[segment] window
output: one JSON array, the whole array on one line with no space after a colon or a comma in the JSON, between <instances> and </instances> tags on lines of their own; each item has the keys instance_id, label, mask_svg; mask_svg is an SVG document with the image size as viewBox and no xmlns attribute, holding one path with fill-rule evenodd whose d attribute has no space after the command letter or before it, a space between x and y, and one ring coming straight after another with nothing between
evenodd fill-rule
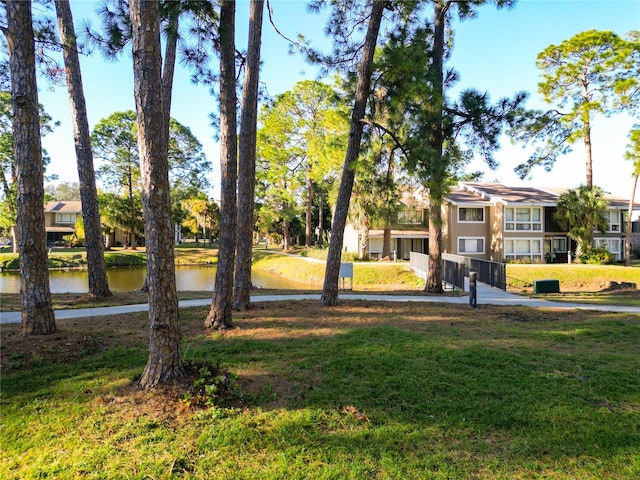
<instances>
[{"instance_id":1,"label":"window","mask_svg":"<svg viewBox=\"0 0 640 480\"><path fill-rule=\"evenodd\" d=\"M616 210L609 210L605 212L604 216L607 221L608 225L607 230L609 232L620 232L620 212Z\"/></svg>"},{"instance_id":2,"label":"window","mask_svg":"<svg viewBox=\"0 0 640 480\"><path fill-rule=\"evenodd\" d=\"M542 239L528 239L512 238L504 240L505 254L505 259L508 260L526 259L533 261L542 261Z\"/></svg>"},{"instance_id":3,"label":"window","mask_svg":"<svg viewBox=\"0 0 640 480\"><path fill-rule=\"evenodd\" d=\"M458 222L469 222L484 223L484 208L480 207L476 208L472 208L460 207L458 210Z\"/></svg>"},{"instance_id":4,"label":"window","mask_svg":"<svg viewBox=\"0 0 640 480\"><path fill-rule=\"evenodd\" d=\"M480 237L458 237L458 253L469 253L480 254L484 253L484 238Z\"/></svg>"},{"instance_id":5,"label":"window","mask_svg":"<svg viewBox=\"0 0 640 480\"><path fill-rule=\"evenodd\" d=\"M533 208L515 208L507 207L505 210L505 230L510 231L542 231L541 208L537 207Z\"/></svg>"},{"instance_id":6,"label":"window","mask_svg":"<svg viewBox=\"0 0 640 480\"><path fill-rule=\"evenodd\" d=\"M422 224L423 220L423 210L400 210L398 213L398 224Z\"/></svg>"},{"instance_id":7,"label":"window","mask_svg":"<svg viewBox=\"0 0 640 480\"><path fill-rule=\"evenodd\" d=\"M595 238L594 243L596 247L603 247L613 255L616 260L621 260L621 240L613 238Z\"/></svg>"},{"instance_id":8,"label":"window","mask_svg":"<svg viewBox=\"0 0 640 480\"><path fill-rule=\"evenodd\" d=\"M74 213L56 213L56 223L61 224L75 224L76 220L76 214Z\"/></svg>"}]
</instances>

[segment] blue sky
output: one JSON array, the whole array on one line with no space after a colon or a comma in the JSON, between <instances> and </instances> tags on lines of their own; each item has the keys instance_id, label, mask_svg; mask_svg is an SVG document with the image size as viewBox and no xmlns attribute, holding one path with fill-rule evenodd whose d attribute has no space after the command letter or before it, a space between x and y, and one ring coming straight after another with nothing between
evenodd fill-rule
<instances>
[{"instance_id":1,"label":"blue sky","mask_svg":"<svg viewBox=\"0 0 640 480\"><path fill-rule=\"evenodd\" d=\"M559 43L582 31L590 29L612 30L621 35L640 28L640 0L520 0L514 9L498 10L491 6L480 7L478 18L456 25L453 55L448 65L460 72L461 80L456 88L475 88L488 91L494 100L523 90L530 92L529 107L543 107L537 91L539 76L535 63L536 55L550 44ZM125 54L117 61L107 61L97 54L81 60L90 127L113 112L134 109L131 57ZM631 186L631 164L623 159L628 133L632 125L640 121L623 115L610 118L597 118L594 128L594 182L613 194L629 198ZM172 116L190 128L203 145L205 153L215 166L211 179L216 197L219 191L219 145L213 140L214 132L209 123L208 113L217 110L217 105L206 87L192 85L187 71L178 68L174 84ZM507 185L565 186L574 187L585 182L584 155L580 145L576 145L573 153L560 158L551 173L536 169L531 179L519 181L512 169L527 158L527 150L504 138L501 151L495 156L502 166L491 172L480 163L474 164L473 169L484 169L486 181L497 180ZM40 100L49 114L62 124L42 141L52 159L48 172L59 174L60 180L77 181L72 132L66 87L51 89L42 81L40 85ZM305 64L300 57L287 55L287 42L274 32L265 16L261 80L272 95L288 90L299 80L315 77L315 68ZM291 39L301 32L320 45L329 45L323 35L324 17L307 13L304 0L272 0L273 14L279 29ZM70 2L76 24L92 16L99 3L91 0ZM245 48L248 1L239 1L237 14L238 48Z\"/></svg>"}]
</instances>

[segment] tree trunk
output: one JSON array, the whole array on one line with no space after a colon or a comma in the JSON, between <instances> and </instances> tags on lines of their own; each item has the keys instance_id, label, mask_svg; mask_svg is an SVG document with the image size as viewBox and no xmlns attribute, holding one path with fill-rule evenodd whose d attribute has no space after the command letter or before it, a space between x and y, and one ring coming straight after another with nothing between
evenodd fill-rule
<instances>
[{"instance_id":1,"label":"tree trunk","mask_svg":"<svg viewBox=\"0 0 640 480\"><path fill-rule=\"evenodd\" d=\"M322 190L320 190L319 195L319 205L318 212L319 210L318 229L318 240L317 242L318 246L323 246L324 242L324 198Z\"/></svg>"},{"instance_id":2,"label":"tree trunk","mask_svg":"<svg viewBox=\"0 0 640 480\"><path fill-rule=\"evenodd\" d=\"M369 258L369 234L370 230L368 218L365 217L362 222L361 237L360 241L359 256L359 260L364 260Z\"/></svg>"},{"instance_id":3,"label":"tree trunk","mask_svg":"<svg viewBox=\"0 0 640 480\"><path fill-rule=\"evenodd\" d=\"M285 251L289 251L290 247L291 240L290 237L290 222L288 219L284 219L286 220L283 220L283 250Z\"/></svg>"},{"instance_id":4,"label":"tree trunk","mask_svg":"<svg viewBox=\"0 0 640 480\"><path fill-rule=\"evenodd\" d=\"M134 94L136 102L141 169L147 262L147 278L149 304L150 350L148 360L140 381L141 387L146 389L174 382L184 377L185 373L181 355L181 338L177 295L176 290L171 210L167 138L164 134L164 114L162 88L162 67L158 3L144 0L130 0L132 31L134 78Z\"/></svg>"},{"instance_id":5,"label":"tree trunk","mask_svg":"<svg viewBox=\"0 0 640 480\"><path fill-rule=\"evenodd\" d=\"M311 212L312 214L313 192L313 186L311 178L311 165L310 161L307 168L307 172L306 185L307 191L305 224L305 247L310 248L312 244L312 229L311 227L312 219Z\"/></svg>"},{"instance_id":6,"label":"tree trunk","mask_svg":"<svg viewBox=\"0 0 640 480\"><path fill-rule=\"evenodd\" d=\"M172 95L172 89L174 74L177 48L179 13L175 8L172 8L169 14L169 22L165 50L165 54L162 77L162 92L164 115L164 134L167 139L167 149L168 147L168 140L170 132L170 111ZM146 280L140 291L145 292L150 291Z\"/></svg>"},{"instance_id":7,"label":"tree trunk","mask_svg":"<svg viewBox=\"0 0 640 480\"><path fill-rule=\"evenodd\" d=\"M82 78L71 9L68 0L55 0L57 17L63 49L63 53L74 134L74 139L77 163L87 255L88 278L89 296L96 298L108 297L112 295L109 288L105 262L96 184L88 120Z\"/></svg>"},{"instance_id":8,"label":"tree trunk","mask_svg":"<svg viewBox=\"0 0 640 480\"><path fill-rule=\"evenodd\" d=\"M382 258L389 258L390 260L391 254L391 228L389 224L389 220L387 217L383 231L383 241Z\"/></svg>"},{"instance_id":9,"label":"tree trunk","mask_svg":"<svg viewBox=\"0 0 640 480\"><path fill-rule=\"evenodd\" d=\"M238 173L238 214L236 260L233 307L237 310L245 310L250 308L251 276L251 268L254 224L254 208L255 186L257 120L260 56L264 0L252 0L250 6L249 33L243 92L239 146L240 155Z\"/></svg>"},{"instance_id":10,"label":"tree trunk","mask_svg":"<svg viewBox=\"0 0 640 480\"><path fill-rule=\"evenodd\" d=\"M355 175L354 163L357 159L362 139L363 125L369 93L373 59L382 17L386 3L382 1L373 1L367 32L363 48L361 62L359 67L355 101L351 120L350 133L336 206L332 224L330 244L326 266L321 303L325 305L336 305L338 301L339 273L344 236L344 232Z\"/></svg>"},{"instance_id":11,"label":"tree trunk","mask_svg":"<svg viewBox=\"0 0 640 480\"><path fill-rule=\"evenodd\" d=\"M443 293L442 280L442 215L440 202L431 201L429 208L429 247L428 270L428 276L424 291L432 293Z\"/></svg>"},{"instance_id":12,"label":"tree trunk","mask_svg":"<svg viewBox=\"0 0 640 480\"><path fill-rule=\"evenodd\" d=\"M237 212L236 194L237 180L237 142L235 72L235 0L221 1L219 34L220 52L220 129L221 195L220 224L218 262L211 308L205 322L205 327L219 329L232 328L232 311L234 267L236 244Z\"/></svg>"},{"instance_id":13,"label":"tree trunk","mask_svg":"<svg viewBox=\"0 0 640 480\"><path fill-rule=\"evenodd\" d=\"M169 16L169 20L167 32L162 78L162 91L164 114L164 133L167 139L169 138L170 130L172 91L177 50L178 31L179 19L179 12L175 9L171 9Z\"/></svg>"},{"instance_id":14,"label":"tree trunk","mask_svg":"<svg viewBox=\"0 0 640 480\"><path fill-rule=\"evenodd\" d=\"M442 120L444 104L444 52L446 21L445 14L445 6L441 0L437 0L434 5L434 25L433 74L434 80L433 107L434 126L431 141L434 165L429 191L430 195L429 216L429 249L428 276L424 291L432 293L442 293L442 269L441 265L442 249L442 215L441 206L445 191L446 168L443 156L443 144L444 140Z\"/></svg>"},{"instance_id":15,"label":"tree trunk","mask_svg":"<svg viewBox=\"0 0 640 480\"><path fill-rule=\"evenodd\" d=\"M20 286L22 313L22 335L52 334L56 331L55 315L52 307L48 273L44 211L43 161L42 156L35 63L34 34L32 24L31 2L6 1L6 36L9 49L9 58L11 77L13 120L14 149L16 169L17 197L17 230L20 273Z\"/></svg>"},{"instance_id":16,"label":"tree trunk","mask_svg":"<svg viewBox=\"0 0 640 480\"><path fill-rule=\"evenodd\" d=\"M634 199L637 185L640 174L635 174L633 180L631 194L627 215L626 223L625 242L625 266L628 267L631 265L631 256L632 222L632 216L634 203Z\"/></svg>"}]
</instances>

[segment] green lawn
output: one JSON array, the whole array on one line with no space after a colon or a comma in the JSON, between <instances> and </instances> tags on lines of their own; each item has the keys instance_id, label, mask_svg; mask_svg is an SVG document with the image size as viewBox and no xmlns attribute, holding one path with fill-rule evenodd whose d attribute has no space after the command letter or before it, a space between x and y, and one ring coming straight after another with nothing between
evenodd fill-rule
<instances>
[{"instance_id":1,"label":"green lawn","mask_svg":"<svg viewBox=\"0 0 640 480\"><path fill-rule=\"evenodd\" d=\"M600 265L566 264L533 265L507 264L507 283L509 288L532 292L531 287L534 280L543 279L558 279L560 283L560 291L565 292L576 292L581 291L596 292L605 288L608 281L625 282L634 282L640 288L640 265L636 263L630 267L625 267L621 265Z\"/></svg>"},{"instance_id":2,"label":"green lawn","mask_svg":"<svg viewBox=\"0 0 640 480\"><path fill-rule=\"evenodd\" d=\"M519 307L480 307L474 310L458 306L345 302L339 307L321 307L315 302L286 302L264 305L235 315L236 329L220 335L201 328L207 308L181 311L185 356L189 361L222 365L237 376L237 399L194 410L180 387L152 395L129 387L141 373L146 360L147 314L59 322L59 332L51 339L20 338L12 327L2 329L2 427L0 431L0 478L17 478L358 479L640 479L640 316L608 313L540 311Z\"/></svg>"}]
</instances>

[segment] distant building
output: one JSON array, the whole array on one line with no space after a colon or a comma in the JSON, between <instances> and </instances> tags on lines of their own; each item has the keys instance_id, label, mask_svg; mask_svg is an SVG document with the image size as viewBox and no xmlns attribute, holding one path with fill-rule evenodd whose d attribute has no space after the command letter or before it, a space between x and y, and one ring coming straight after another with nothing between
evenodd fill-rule
<instances>
[{"instance_id":1,"label":"distant building","mask_svg":"<svg viewBox=\"0 0 640 480\"><path fill-rule=\"evenodd\" d=\"M48 245L60 245L64 243L64 236L75 234L75 224L78 218L82 216L81 201L51 201L46 203L44 208L45 218L46 241Z\"/></svg>"},{"instance_id":2,"label":"distant building","mask_svg":"<svg viewBox=\"0 0 640 480\"><path fill-rule=\"evenodd\" d=\"M524 260L534 262L566 263L576 246L567 233L558 226L554 219L558 197L567 189L548 189L529 187L510 187L495 183L463 182L450 190L443 204L443 252L496 261ZM391 251L395 250L398 259L408 259L410 252L428 253L428 193L421 188L411 195L403 195L396 217L392 221L390 232L392 246ZM594 245L605 247L618 261L624 258L626 216L629 200L608 195L609 207L607 211L608 227L605 232L594 232ZM369 253L372 258L378 258L382 249L383 230L371 229L370 234ZM344 242L347 252L357 252L361 234L352 226L347 226ZM640 221L633 228L632 249L640 246Z\"/></svg>"}]
</instances>

